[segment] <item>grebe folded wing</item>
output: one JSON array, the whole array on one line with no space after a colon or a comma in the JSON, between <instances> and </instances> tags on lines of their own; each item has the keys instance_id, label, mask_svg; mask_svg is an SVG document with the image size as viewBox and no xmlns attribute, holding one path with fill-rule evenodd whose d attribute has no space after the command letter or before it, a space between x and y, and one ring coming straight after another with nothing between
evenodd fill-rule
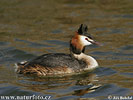
<instances>
[{"instance_id":1,"label":"grebe folded wing","mask_svg":"<svg viewBox=\"0 0 133 100\"><path fill-rule=\"evenodd\" d=\"M71 68L76 71L77 69L77 72L80 68L81 70L81 67L84 67L86 63L84 61L76 59L72 57L71 56L70 54L56 53L51 54L53 53L49 54L45 54L36 58L33 60L32 60L25 65L25 67L31 66L32 67L36 66L34 65L39 65L43 67L49 67L53 68L58 67L65 67L63 66L70 68Z\"/></svg>"}]
</instances>

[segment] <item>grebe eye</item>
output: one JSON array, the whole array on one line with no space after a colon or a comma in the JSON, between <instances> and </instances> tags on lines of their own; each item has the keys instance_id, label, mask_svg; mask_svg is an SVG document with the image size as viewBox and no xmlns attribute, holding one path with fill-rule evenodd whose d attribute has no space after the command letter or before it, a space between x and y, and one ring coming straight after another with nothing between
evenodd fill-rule
<instances>
[{"instance_id":1,"label":"grebe eye","mask_svg":"<svg viewBox=\"0 0 133 100\"><path fill-rule=\"evenodd\" d=\"M88 41L88 38L86 38L84 39Z\"/></svg>"}]
</instances>

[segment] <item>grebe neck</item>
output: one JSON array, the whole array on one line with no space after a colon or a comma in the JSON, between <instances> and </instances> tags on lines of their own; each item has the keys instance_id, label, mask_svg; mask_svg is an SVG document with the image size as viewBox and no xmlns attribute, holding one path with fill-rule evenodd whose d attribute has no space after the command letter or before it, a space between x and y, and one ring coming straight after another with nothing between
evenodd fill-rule
<instances>
[{"instance_id":1,"label":"grebe neck","mask_svg":"<svg viewBox=\"0 0 133 100\"><path fill-rule=\"evenodd\" d=\"M71 56L79 60L83 60L87 65L85 69L83 70L87 70L96 68L98 65L97 61L92 57L83 53L85 52L85 46L81 48L83 49L81 49L78 48L72 44L71 43L70 41L70 52Z\"/></svg>"},{"instance_id":2,"label":"grebe neck","mask_svg":"<svg viewBox=\"0 0 133 100\"><path fill-rule=\"evenodd\" d=\"M79 60L84 60L82 61L86 62L87 66L86 66L85 70L93 69L99 66L98 65L98 64L96 60L92 57L83 53L79 53L81 54L73 54L74 57Z\"/></svg>"},{"instance_id":3,"label":"grebe neck","mask_svg":"<svg viewBox=\"0 0 133 100\"><path fill-rule=\"evenodd\" d=\"M70 53L73 54L80 54L85 52L85 47L77 48L75 45L71 44L71 41L70 43Z\"/></svg>"}]
</instances>

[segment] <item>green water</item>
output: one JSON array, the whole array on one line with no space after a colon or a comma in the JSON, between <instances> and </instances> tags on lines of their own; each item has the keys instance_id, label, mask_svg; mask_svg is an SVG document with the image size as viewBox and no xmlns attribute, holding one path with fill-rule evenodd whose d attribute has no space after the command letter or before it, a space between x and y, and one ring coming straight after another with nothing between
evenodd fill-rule
<instances>
[{"instance_id":1,"label":"green water","mask_svg":"<svg viewBox=\"0 0 133 100\"><path fill-rule=\"evenodd\" d=\"M50 96L50 99L55 100L96 100L108 100L108 95L115 96L133 96L133 55L133 14L133 0L0 0L0 96L6 96L4 95L13 96L31 96L35 95L46 96ZM32 59L37 56L47 53L69 53L69 42L71 38L75 33L81 23L86 23L89 27L89 33L93 36L96 41L100 42L104 45L100 47L93 46L87 47L86 51L85 53L94 57L98 62L100 67L94 71L79 75L63 77L64 78L44 78L28 77L21 75L17 75L14 71L14 63L18 62Z\"/></svg>"}]
</instances>

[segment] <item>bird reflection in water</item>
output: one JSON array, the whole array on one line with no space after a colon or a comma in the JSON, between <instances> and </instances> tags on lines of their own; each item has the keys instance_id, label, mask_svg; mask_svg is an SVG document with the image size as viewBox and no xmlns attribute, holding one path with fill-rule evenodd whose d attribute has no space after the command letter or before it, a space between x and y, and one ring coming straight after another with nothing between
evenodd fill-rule
<instances>
[{"instance_id":1,"label":"bird reflection in water","mask_svg":"<svg viewBox=\"0 0 133 100\"><path fill-rule=\"evenodd\" d=\"M96 83L97 81L98 83L98 78L96 74L93 74L91 73L87 75L89 76L81 80L78 80L76 84L76 85L85 86L87 86L87 88L76 90L75 90L73 95L82 96L85 94L94 92L95 91L99 88L101 87L101 85Z\"/></svg>"},{"instance_id":2,"label":"bird reflection in water","mask_svg":"<svg viewBox=\"0 0 133 100\"><path fill-rule=\"evenodd\" d=\"M98 78L96 74L92 73L85 72L85 73L78 75L71 76L59 77L46 77L42 78L36 77L27 77L29 78L22 76L23 77L18 77L19 79L19 83L21 84L16 84L22 86L28 89L29 90L30 90L43 93L46 94L56 95L55 98L61 97L63 96L67 96L65 97L73 95L82 97L83 96L86 94L91 93L95 91L99 88L100 88L101 85L98 85L99 81L98 83ZM66 92L61 92L63 91L68 91Z\"/></svg>"}]
</instances>

